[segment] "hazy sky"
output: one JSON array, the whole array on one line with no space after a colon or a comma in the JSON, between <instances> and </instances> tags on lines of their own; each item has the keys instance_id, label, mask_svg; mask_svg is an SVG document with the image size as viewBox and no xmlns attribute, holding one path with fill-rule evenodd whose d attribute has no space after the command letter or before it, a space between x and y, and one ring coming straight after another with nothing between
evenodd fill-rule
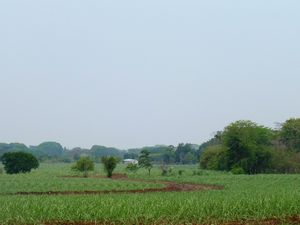
<instances>
[{"instance_id":1,"label":"hazy sky","mask_svg":"<svg viewBox=\"0 0 300 225\"><path fill-rule=\"evenodd\" d=\"M274 126L274 122L281 122L291 117L300 117L300 0L250 0L246 1L232 0L183 0L134 0L85 0L0 0L0 142L22 142L28 145L34 145L47 140L57 141L68 147L90 147L95 144L125 148L159 144L177 144L181 142L200 143L209 139L215 131L220 130L229 123L241 119L249 119L268 126Z\"/></svg>"}]
</instances>

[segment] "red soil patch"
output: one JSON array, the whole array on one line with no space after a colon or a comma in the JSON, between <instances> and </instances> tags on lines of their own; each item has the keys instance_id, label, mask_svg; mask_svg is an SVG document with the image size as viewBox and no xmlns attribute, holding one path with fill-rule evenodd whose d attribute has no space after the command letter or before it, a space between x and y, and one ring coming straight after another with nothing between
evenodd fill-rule
<instances>
[{"instance_id":1,"label":"red soil patch","mask_svg":"<svg viewBox=\"0 0 300 225\"><path fill-rule=\"evenodd\" d=\"M126 174L114 174L111 179L117 180L130 181L161 184L166 186L162 188L150 188L130 190L114 190L92 191L59 191L37 192L25 192L9 193L5 194L5 193L0 194L1 195L91 195L104 194L127 193L139 193L162 192L186 192L204 190L220 190L224 188L221 186L201 184L183 183L179 183L167 181L155 181L140 179L129 179ZM90 178L108 178L103 176L97 175L93 175L95 176L90 176ZM83 178L78 176L63 176L63 178Z\"/></svg>"},{"instance_id":2,"label":"red soil patch","mask_svg":"<svg viewBox=\"0 0 300 225\"><path fill-rule=\"evenodd\" d=\"M152 182L148 181L144 181L142 182L157 183L163 184L166 186L162 188L149 188L133 190L114 190L92 191L60 191L38 192L18 192L13 195L89 195L104 194L125 193L139 193L160 192L187 192L191 191L208 190L220 190L224 188L220 186L209 185L193 184L183 183L181 184L173 182L157 181ZM122 180L129 180L129 179L123 179L122 177ZM130 180L134 180L135 179L131 179Z\"/></svg>"},{"instance_id":3,"label":"red soil patch","mask_svg":"<svg viewBox=\"0 0 300 225\"><path fill-rule=\"evenodd\" d=\"M239 221L223 222L217 223L219 222L213 222L204 224L192 223L178 223L178 225L188 224L195 225L279 225L284 224L295 225L300 224L300 216L294 216L292 217L288 217L283 219L275 218L266 219L260 220L243 220ZM99 222L91 222L77 221L79 222L71 221L48 221L50 222L45 222L42 224L47 225L111 225L124 224L124 222L112 222L107 221ZM164 221L159 221L157 222L152 223L149 225L162 225L173 224L175 223ZM141 222L139 223L135 225L142 225L145 223Z\"/></svg>"}]
</instances>

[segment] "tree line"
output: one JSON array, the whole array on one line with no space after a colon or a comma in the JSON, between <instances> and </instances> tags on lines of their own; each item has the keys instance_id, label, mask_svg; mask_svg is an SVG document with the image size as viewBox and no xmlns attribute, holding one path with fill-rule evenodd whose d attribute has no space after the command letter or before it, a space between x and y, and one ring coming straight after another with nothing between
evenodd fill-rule
<instances>
[{"instance_id":1,"label":"tree line","mask_svg":"<svg viewBox=\"0 0 300 225\"><path fill-rule=\"evenodd\" d=\"M245 120L237 121L225 127L223 131L219 131L209 142L207 142L200 159L200 166L204 169L230 171L234 173L244 173L248 174L267 173L296 173L300 172L300 119L295 119L293 118L286 121L276 129L272 129L258 124L254 122Z\"/></svg>"},{"instance_id":2,"label":"tree line","mask_svg":"<svg viewBox=\"0 0 300 225\"><path fill-rule=\"evenodd\" d=\"M77 161L83 157L87 157L96 162L103 162L103 158L108 157L114 157L119 161L127 158L140 160L141 153L146 154L148 161L154 164L161 164L163 169L169 164L194 164L200 162L201 169L229 171L237 174L242 173L252 174L263 173L300 173L300 118L297 119L290 119L281 124L277 129L272 129L247 120L242 120L234 122L227 126L222 131L218 131L214 137L201 145L187 144L182 143L177 146L172 146L160 145L135 149L121 150L103 146L95 145L90 149L83 149L79 148L69 149L63 148L59 143L53 142L45 142L37 146L27 146L23 144L15 143L10 144L0 143L0 156L3 162L3 155L8 152L22 152L29 153L35 156L39 162L48 161L57 162L70 162ZM145 166L150 172L152 166ZM135 170L134 165L130 170Z\"/></svg>"},{"instance_id":3,"label":"tree line","mask_svg":"<svg viewBox=\"0 0 300 225\"><path fill-rule=\"evenodd\" d=\"M175 147L171 145L170 146L164 145L151 146L147 147L133 149L123 150L111 147L107 147L99 145L95 145L88 149L78 148L68 149L64 147L59 143L55 142L44 142L37 146L31 146L27 147L26 145L19 143L14 143L8 144L4 143L0 143L0 157L7 152L25 152L33 154L40 162L73 162L79 160L82 156L86 156L90 158L94 161L100 163L102 158L107 156L111 156L119 158L119 160L124 159L138 159L139 154L143 151L148 151L150 155L151 160L155 163L160 163L162 162L170 164L190 164L197 163L199 159L200 153L198 145L190 144L180 144Z\"/></svg>"}]
</instances>

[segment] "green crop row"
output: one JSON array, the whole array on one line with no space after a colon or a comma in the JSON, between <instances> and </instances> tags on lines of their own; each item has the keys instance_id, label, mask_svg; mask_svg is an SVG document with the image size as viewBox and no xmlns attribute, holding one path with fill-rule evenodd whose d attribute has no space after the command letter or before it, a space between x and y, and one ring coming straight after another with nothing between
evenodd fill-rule
<instances>
[{"instance_id":1,"label":"green crop row","mask_svg":"<svg viewBox=\"0 0 300 225\"><path fill-rule=\"evenodd\" d=\"M151 193L139 194L80 195L60 196L0 196L0 224L40 224L44 221L60 220L85 221L113 221L122 224L134 224L141 222L146 224L155 223L178 224L205 223L246 219L279 218L294 215L300 215L300 175L257 175L253 176L211 172L204 171L199 175L195 175L196 166L174 166L174 170L186 170L180 177L177 173L167 176L161 176L159 168L155 168L151 176L147 176L145 171L141 170L136 174L129 175L138 178L195 183L216 184L225 186L223 190L216 190L189 192ZM19 179L23 176L37 178L28 190L32 190L34 184L38 185L39 181L48 178L48 183L58 175L63 174L62 168L67 172L68 165L63 164L44 165L40 170L27 175L20 175L10 178L5 175L0 175L0 187L11 179ZM122 181L103 180L104 184L115 188L115 182L120 184L122 189ZM84 179L74 178L78 184L82 182L95 182L91 179ZM140 181L139 185L150 185ZM119 172L123 171L124 167L119 167Z\"/></svg>"}]
</instances>

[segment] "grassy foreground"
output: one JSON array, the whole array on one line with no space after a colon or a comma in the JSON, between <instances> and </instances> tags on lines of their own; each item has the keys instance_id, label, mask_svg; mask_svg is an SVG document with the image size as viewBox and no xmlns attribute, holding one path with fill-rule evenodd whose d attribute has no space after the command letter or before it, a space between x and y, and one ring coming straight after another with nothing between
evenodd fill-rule
<instances>
[{"instance_id":1,"label":"grassy foreground","mask_svg":"<svg viewBox=\"0 0 300 225\"><path fill-rule=\"evenodd\" d=\"M199 175L194 175L193 171L198 171L197 166L173 166L174 174L166 177L161 176L159 168L154 169L152 175L148 177L145 170L141 170L136 174L128 176L138 178L194 183L223 185L225 190L215 190L191 192L150 193L138 194L79 195L55 196L30 196L8 195L4 193L13 193L21 191L84 190L139 189L162 186L158 184L128 181L120 181L95 178L64 178L60 176L71 175L70 164L42 164L41 168L29 174L17 175L0 175L0 225L13 224L41 224L45 221L52 221L57 220L64 221L68 220L75 221L110 221L122 224L151 223L181 224L202 223L216 224L220 222L246 219L283 218L287 216L300 215L300 175L259 175L253 176L201 171ZM123 166L119 165L116 172L125 172ZM184 170L182 176L178 175L178 170ZM97 172L103 173L97 164Z\"/></svg>"}]
</instances>

